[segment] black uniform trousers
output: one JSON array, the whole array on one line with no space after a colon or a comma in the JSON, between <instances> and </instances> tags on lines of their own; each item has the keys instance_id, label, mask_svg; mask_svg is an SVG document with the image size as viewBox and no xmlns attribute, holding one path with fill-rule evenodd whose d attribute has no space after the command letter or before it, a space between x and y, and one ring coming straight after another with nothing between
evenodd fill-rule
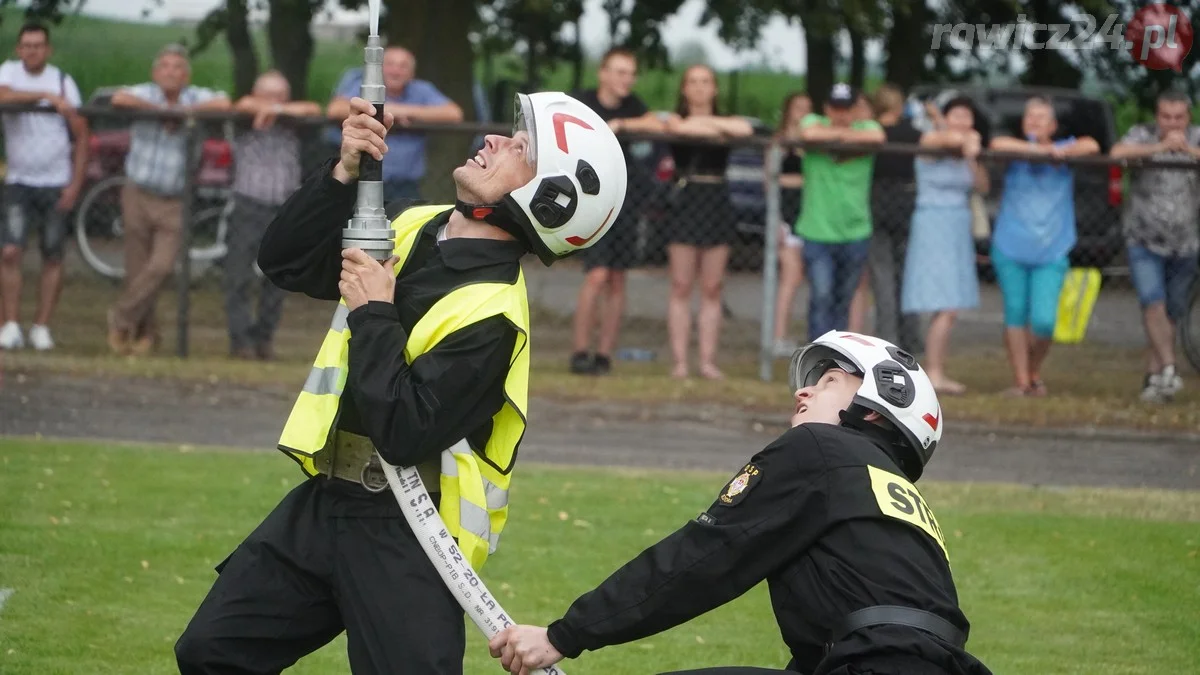
<instances>
[{"instance_id":1,"label":"black uniform trousers","mask_svg":"<svg viewBox=\"0 0 1200 675\"><path fill-rule=\"evenodd\" d=\"M464 613L420 547L390 491L371 493L354 483L317 476L296 487L217 569L219 577L174 648L182 675L251 674L278 673L346 631L350 667L355 674L424 675L461 675L465 641Z\"/></svg>"}]
</instances>

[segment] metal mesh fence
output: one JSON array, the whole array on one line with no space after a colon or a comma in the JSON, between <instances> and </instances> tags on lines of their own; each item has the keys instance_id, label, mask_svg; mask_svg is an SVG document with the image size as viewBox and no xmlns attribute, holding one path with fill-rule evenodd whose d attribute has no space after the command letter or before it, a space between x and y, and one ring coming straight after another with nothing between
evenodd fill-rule
<instances>
[{"instance_id":1,"label":"metal mesh fence","mask_svg":"<svg viewBox=\"0 0 1200 675\"><path fill-rule=\"evenodd\" d=\"M1069 321L1077 271L1098 269L1103 289L1090 312L1085 298L1074 311L1086 317L1086 339L1132 347L1144 345L1141 310L1131 281L1121 214L1128 208L1133 164L1099 157L1061 161L984 152L990 190L975 197L956 153L890 145L865 147L808 145L804 152L803 183L779 175L788 149L760 136L732 144L656 136L627 137L630 178L628 200L612 232L585 253L546 269L531 255L525 264L540 356L579 371L606 371L613 361L654 359L691 373L736 362L756 366L763 377L778 376L779 362L795 345L830 328L876 333L918 354L924 352L932 319L940 312L955 312L954 345L1001 344L1003 328L1016 315L1053 331ZM82 110L91 122L86 186L67 218L66 284L55 320L62 348L83 354L106 352L113 314L125 311L139 352L310 360L324 333L330 306L273 288L254 267L259 238L288 191L283 186L313 171L337 152L337 128L325 120L279 120L268 141L245 118L222 113L157 119L188 139L185 188L175 195L148 194L126 176L132 114L90 106ZM998 270L993 248L1003 209L1032 204L1019 191L1059 174L1036 168L1065 166L1074 177L1066 198L1075 240L1058 272L1037 275L1039 265L1007 258ZM393 192L447 204L455 198L451 174L494 128L461 125L410 130L426 139L424 179ZM885 156L926 157L911 179L874 175L868 164ZM1193 290L1178 321L1189 353L1200 357L1200 310ZM867 171L818 176L822 151L835 159L824 168L868 162ZM37 255L24 255L25 303L33 304ZM1030 222L1024 241L1055 234L1045 222ZM1018 184L1005 184L1017 160L1030 167ZM6 223L14 218L14 189L9 185L3 200ZM1192 164L1141 161L1141 165L1196 171ZM139 283L128 278L130 263L137 267Z\"/></svg>"}]
</instances>

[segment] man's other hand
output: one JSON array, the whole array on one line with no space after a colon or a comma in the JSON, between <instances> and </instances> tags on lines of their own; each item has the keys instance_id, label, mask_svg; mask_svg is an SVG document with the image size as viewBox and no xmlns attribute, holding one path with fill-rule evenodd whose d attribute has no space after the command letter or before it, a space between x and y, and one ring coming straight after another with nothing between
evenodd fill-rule
<instances>
[{"instance_id":1,"label":"man's other hand","mask_svg":"<svg viewBox=\"0 0 1200 675\"><path fill-rule=\"evenodd\" d=\"M382 124L374 118L375 108L371 103L359 97L355 97L350 100L350 114L343 123L340 159L334 170L334 177L345 184L358 178L361 154L366 153L380 162L387 151L386 137L395 120L392 114L385 112Z\"/></svg>"},{"instance_id":2,"label":"man's other hand","mask_svg":"<svg viewBox=\"0 0 1200 675\"><path fill-rule=\"evenodd\" d=\"M495 658L500 658L502 667L512 675L526 675L533 670L554 665L564 658L548 640L546 628L526 625L514 625L503 630L489 641L490 654Z\"/></svg>"},{"instance_id":3,"label":"man's other hand","mask_svg":"<svg viewBox=\"0 0 1200 675\"><path fill-rule=\"evenodd\" d=\"M351 311L372 301L390 303L394 301L395 276L394 267L399 257L393 256L382 264L369 256L362 249L350 248L342 251L343 262L339 285L339 290Z\"/></svg>"}]
</instances>

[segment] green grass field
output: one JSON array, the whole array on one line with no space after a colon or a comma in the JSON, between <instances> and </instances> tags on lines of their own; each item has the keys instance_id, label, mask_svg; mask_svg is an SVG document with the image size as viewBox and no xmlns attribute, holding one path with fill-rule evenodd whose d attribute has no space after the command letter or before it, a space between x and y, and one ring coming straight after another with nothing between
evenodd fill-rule
<instances>
[{"instance_id":1,"label":"green grass field","mask_svg":"<svg viewBox=\"0 0 1200 675\"><path fill-rule=\"evenodd\" d=\"M0 441L0 588L15 589L0 615L0 671L8 675L59 673L173 673L172 645L214 578L213 568L300 477L293 463L273 453L4 439ZM1200 662L1200 586L1200 493L1105 490L1037 490L1013 486L930 484L924 489L947 533L962 603L973 624L970 648L998 673L1054 674L1184 673ZM484 578L512 615L525 623L547 622L623 562L706 507L728 476L696 473L648 476L644 471L558 468L526 465L513 483L512 518L500 553L485 567ZM594 653L563 665L571 675L653 673L677 668L734 663L780 667L786 660L762 585L734 603L663 635ZM301 662L294 673L348 673L342 638ZM467 653L467 673L499 673L473 626Z\"/></svg>"}]
</instances>

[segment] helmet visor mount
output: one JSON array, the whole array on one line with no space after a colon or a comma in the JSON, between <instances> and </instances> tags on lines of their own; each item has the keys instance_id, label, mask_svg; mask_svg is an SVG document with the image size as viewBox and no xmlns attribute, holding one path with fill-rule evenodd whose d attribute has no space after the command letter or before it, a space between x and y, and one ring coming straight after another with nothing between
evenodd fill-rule
<instances>
[{"instance_id":1,"label":"helmet visor mount","mask_svg":"<svg viewBox=\"0 0 1200 675\"><path fill-rule=\"evenodd\" d=\"M789 383L793 392L816 384L827 371L836 368L858 377L864 377L864 373L848 359L831 349L822 347L810 347L806 349L798 350L793 356L789 365ZM820 358L814 361L809 351L815 348L821 350Z\"/></svg>"},{"instance_id":2,"label":"helmet visor mount","mask_svg":"<svg viewBox=\"0 0 1200 675\"><path fill-rule=\"evenodd\" d=\"M536 120L532 104L528 96L523 94L517 94L515 104L514 122L512 134L512 139L525 142L527 164L536 171L537 165L537 151Z\"/></svg>"}]
</instances>

